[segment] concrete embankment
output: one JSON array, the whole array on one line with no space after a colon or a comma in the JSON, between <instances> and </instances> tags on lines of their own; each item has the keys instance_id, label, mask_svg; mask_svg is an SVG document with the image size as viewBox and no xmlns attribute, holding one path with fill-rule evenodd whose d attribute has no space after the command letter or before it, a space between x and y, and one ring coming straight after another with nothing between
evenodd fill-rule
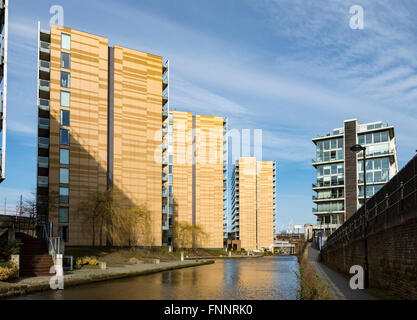
<instances>
[{"instance_id":1,"label":"concrete embankment","mask_svg":"<svg viewBox=\"0 0 417 320\"><path fill-rule=\"evenodd\" d=\"M262 255L257 255L255 256L215 256L197 257L185 257L184 260L189 260L204 259L208 259L212 260L219 259L237 259L252 258L256 258L265 257Z\"/></svg>"},{"instance_id":2,"label":"concrete embankment","mask_svg":"<svg viewBox=\"0 0 417 320\"><path fill-rule=\"evenodd\" d=\"M105 270L95 269L82 269L69 272L64 275L64 288L68 287L96 282L150 274L165 271L211 264L213 264L214 260L194 260L183 261L165 262L158 264L145 264L131 265L120 267L110 267ZM51 277L33 277L31 278L24 278L11 282L0 282L0 298L4 298L21 295L26 295L35 292L51 290L50 285L50 281Z\"/></svg>"}]
</instances>

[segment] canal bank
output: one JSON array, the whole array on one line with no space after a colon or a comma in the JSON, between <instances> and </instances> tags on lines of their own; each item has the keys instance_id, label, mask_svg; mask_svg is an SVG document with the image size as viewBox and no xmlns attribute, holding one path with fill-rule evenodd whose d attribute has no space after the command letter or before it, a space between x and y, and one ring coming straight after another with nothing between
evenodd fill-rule
<instances>
[{"instance_id":1,"label":"canal bank","mask_svg":"<svg viewBox=\"0 0 417 320\"><path fill-rule=\"evenodd\" d=\"M156 265L154 264L148 264L128 265L121 267L110 267L105 270L95 269L90 268L86 269L76 270L69 272L64 275L64 288L85 284L131 277L141 276L161 272L204 265L213 264L214 260L192 260L190 261L182 261L164 262ZM13 282L0 282L0 298L5 298L26 295L33 293L51 290L50 285L50 281L51 277L47 276L45 277L36 277L19 279Z\"/></svg>"}]
</instances>

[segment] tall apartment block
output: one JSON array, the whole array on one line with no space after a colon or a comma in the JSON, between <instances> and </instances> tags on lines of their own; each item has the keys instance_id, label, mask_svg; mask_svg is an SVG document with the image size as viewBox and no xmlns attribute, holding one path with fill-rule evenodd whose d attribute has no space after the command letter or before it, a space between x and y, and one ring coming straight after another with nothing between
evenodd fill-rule
<instances>
[{"instance_id":1,"label":"tall apartment block","mask_svg":"<svg viewBox=\"0 0 417 320\"><path fill-rule=\"evenodd\" d=\"M253 157L243 157L236 161L233 167L232 180L232 229L233 239L240 241L241 248L248 250L267 248L273 243L276 220L276 162L270 161L258 161Z\"/></svg>"},{"instance_id":2,"label":"tall apartment block","mask_svg":"<svg viewBox=\"0 0 417 320\"><path fill-rule=\"evenodd\" d=\"M8 50L8 0L0 0L0 87L1 85L0 94L0 184L5 178L6 174L6 131L7 91L7 72Z\"/></svg>"},{"instance_id":3,"label":"tall apartment block","mask_svg":"<svg viewBox=\"0 0 417 320\"><path fill-rule=\"evenodd\" d=\"M162 170L164 169L161 130L166 136L168 92L168 64L162 57L118 46L110 47L106 38L64 27L52 25L50 30L39 30L38 133L38 165L37 192L38 204L45 209L42 216L49 223L51 236L61 236L71 245L92 245L92 233L84 230L83 206L89 199L89 195L113 188L123 194L125 206L146 204L151 214L148 240L140 239L143 245L160 246L162 242L162 228L163 216L161 203L162 195ZM96 243L107 240L96 234Z\"/></svg>"},{"instance_id":4,"label":"tall apartment block","mask_svg":"<svg viewBox=\"0 0 417 320\"><path fill-rule=\"evenodd\" d=\"M397 173L398 169L396 146L394 131L394 127L379 122L360 124L357 119L344 121L344 128L334 129L332 133L313 139L317 152L317 158L313 160L313 165L317 171L317 182L313 184L313 191L317 193L313 197L313 202L318 206L312 210L317 217L317 228L323 230L326 236L331 233L356 212L363 203L364 195L364 183L363 152L357 154L350 150L353 145L358 144L366 147L367 167L367 196L370 197L380 190L384 184Z\"/></svg>"},{"instance_id":5,"label":"tall apartment block","mask_svg":"<svg viewBox=\"0 0 417 320\"><path fill-rule=\"evenodd\" d=\"M222 117L201 115L195 115L190 112L170 111L168 118L168 133L164 143L163 150L167 149L166 167L163 173L164 189L163 187L164 203L163 212L168 214L168 221L164 223L164 233L163 242L172 245L176 222L191 226L198 226L206 236L193 238L192 242L184 245L191 247L219 249L223 247L224 232L227 232L227 193L227 140L226 136L227 126L227 119Z\"/></svg>"}]
</instances>

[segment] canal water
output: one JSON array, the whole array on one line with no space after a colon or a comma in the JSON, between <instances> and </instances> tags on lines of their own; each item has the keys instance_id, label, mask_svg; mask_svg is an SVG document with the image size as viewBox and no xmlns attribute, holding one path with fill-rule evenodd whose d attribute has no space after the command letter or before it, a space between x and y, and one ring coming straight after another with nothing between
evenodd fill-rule
<instances>
[{"instance_id":1,"label":"canal water","mask_svg":"<svg viewBox=\"0 0 417 320\"><path fill-rule=\"evenodd\" d=\"M44 292L23 297L18 299L84 300L99 299L143 300L148 299L184 300L216 299L242 299L293 300L298 299L299 282L297 277L298 269L298 262L295 256L282 255L252 259L238 259L216 260L215 264L175 270L148 275L70 287L64 290Z\"/></svg>"}]
</instances>

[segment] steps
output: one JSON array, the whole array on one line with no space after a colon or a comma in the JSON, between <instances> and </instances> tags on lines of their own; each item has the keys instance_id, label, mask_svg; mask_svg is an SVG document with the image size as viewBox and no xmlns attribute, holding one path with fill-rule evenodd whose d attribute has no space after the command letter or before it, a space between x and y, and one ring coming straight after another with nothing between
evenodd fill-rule
<instances>
[{"instance_id":1,"label":"steps","mask_svg":"<svg viewBox=\"0 0 417 320\"><path fill-rule=\"evenodd\" d=\"M20 252L20 276L50 276L54 275L49 273L51 266L53 266L53 262L52 258L49 254L46 240L42 239L32 238L28 238L26 237L22 239L22 244Z\"/></svg>"}]
</instances>

